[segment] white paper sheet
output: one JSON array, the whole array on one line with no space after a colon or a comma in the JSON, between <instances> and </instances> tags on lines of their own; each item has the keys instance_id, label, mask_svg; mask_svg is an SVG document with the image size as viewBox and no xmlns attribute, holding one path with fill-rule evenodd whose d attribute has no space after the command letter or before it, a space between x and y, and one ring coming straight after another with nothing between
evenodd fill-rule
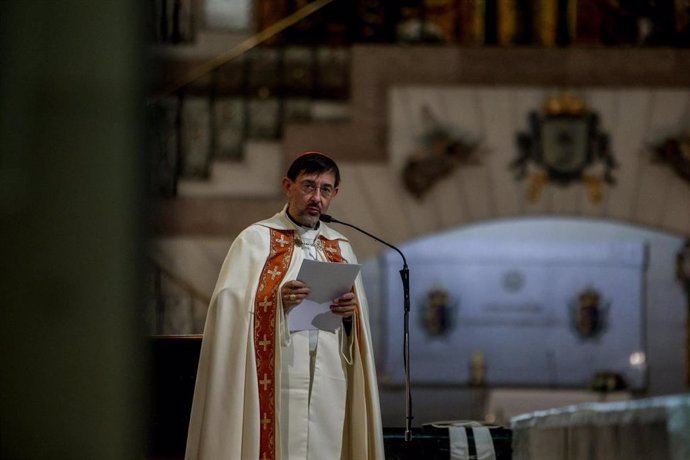
<instances>
[{"instance_id":1,"label":"white paper sheet","mask_svg":"<svg viewBox=\"0 0 690 460\"><path fill-rule=\"evenodd\" d=\"M330 307L332 300L351 290L362 265L353 264L321 262L305 259L300 268L297 279L304 282L310 289L310 293L307 298L290 311L288 315L288 326L290 331L318 329L332 331L338 328L341 322L341 317L332 313Z\"/></svg>"}]
</instances>

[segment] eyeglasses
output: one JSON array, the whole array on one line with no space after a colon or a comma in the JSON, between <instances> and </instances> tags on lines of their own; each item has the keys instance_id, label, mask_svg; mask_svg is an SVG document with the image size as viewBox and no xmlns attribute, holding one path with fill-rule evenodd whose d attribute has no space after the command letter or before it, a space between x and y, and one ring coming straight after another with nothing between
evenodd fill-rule
<instances>
[{"instance_id":1,"label":"eyeglasses","mask_svg":"<svg viewBox=\"0 0 690 460\"><path fill-rule=\"evenodd\" d=\"M322 187L317 187L315 183L311 181L304 181L299 184L301 191L307 195L314 194L317 188L318 188L320 192L321 196L325 198L330 198L334 190L332 186L328 185L320 186Z\"/></svg>"}]
</instances>

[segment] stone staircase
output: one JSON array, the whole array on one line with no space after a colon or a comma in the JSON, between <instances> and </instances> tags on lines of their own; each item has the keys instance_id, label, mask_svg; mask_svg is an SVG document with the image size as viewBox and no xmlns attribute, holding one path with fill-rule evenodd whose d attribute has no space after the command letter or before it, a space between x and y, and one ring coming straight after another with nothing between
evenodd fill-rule
<instances>
[{"instance_id":1,"label":"stone staircase","mask_svg":"<svg viewBox=\"0 0 690 460\"><path fill-rule=\"evenodd\" d=\"M151 105L154 131L153 162L155 175L153 188L165 197L202 196L266 196L276 193L275 185L267 186L268 181L275 178L275 168L282 169L281 145L288 125L341 124L350 122L349 79L349 47L291 46L287 47L258 47L206 74L173 93L155 99ZM217 33L201 32L193 44L153 47L162 78L159 84L161 88L170 88L190 70L218 55L224 39ZM226 34L225 45L231 47L243 38L236 34Z\"/></svg>"},{"instance_id":2,"label":"stone staircase","mask_svg":"<svg viewBox=\"0 0 690 460\"><path fill-rule=\"evenodd\" d=\"M241 151L241 158L234 159L224 158L212 158L208 167L208 174L204 177L186 177L182 174L177 183L177 197L274 197L280 194L280 180L284 172L284 156L282 139L247 139L242 142ZM315 101L310 104L310 120L317 123L322 122L339 122L348 120L349 105L340 101Z\"/></svg>"}]
</instances>

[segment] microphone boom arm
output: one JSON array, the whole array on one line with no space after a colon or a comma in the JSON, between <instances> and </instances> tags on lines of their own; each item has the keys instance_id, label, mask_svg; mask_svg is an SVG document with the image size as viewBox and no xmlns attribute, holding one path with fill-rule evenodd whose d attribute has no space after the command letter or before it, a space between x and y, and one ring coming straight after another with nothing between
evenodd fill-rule
<instances>
[{"instance_id":1,"label":"microphone boom arm","mask_svg":"<svg viewBox=\"0 0 690 460\"><path fill-rule=\"evenodd\" d=\"M412 412L412 404L410 378L409 332L410 295L409 292L409 271L406 258L402 252L396 247L360 228L354 225L340 221L327 214L320 214L320 220L329 223L338 223L352 228L395 250L402 257L403 263L403 267L400 271L403 286L404 304L404 317L403 356L405 375L405 398L406 402L405 433L405 441L409 442L411 438Z\"/></svg>"},{"instance_id":2,"label":"microphone boom arm","mask_svg":"<svg viewBox=\"0 0 690 460\"><path fill-rule=\"evenodd\" d=\"M350 227L366 235L387 246L399 253L403 260L403 267L406 268L408 267L406 259L404 255L398 248L362 229L356 226L336 219L331 216L326 214L322 214L319 219L328 223L336 223Z\"/></svg>"}]
</instances>

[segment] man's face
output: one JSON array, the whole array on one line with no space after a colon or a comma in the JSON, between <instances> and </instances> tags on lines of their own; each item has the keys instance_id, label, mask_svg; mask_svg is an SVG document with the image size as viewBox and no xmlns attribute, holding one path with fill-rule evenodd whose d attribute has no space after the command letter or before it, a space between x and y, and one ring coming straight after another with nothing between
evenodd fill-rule
<instances>
[{"instance_id":1,"label":"man's face","mask_svg":"<svg viewBox=\"0 0 690 460\"><path fill-rule=\"evenodd\" d=\"M288 212L292 218L302 225L309 227L313 227L318 223L320 215L326 212L329 206L331 201L336 195L338 190L335 186L335 176L333 172L326 172L322 173L300 173L294 181L286 177L283 179L282 186L288 200Z\"/></svg>"}]
</instances>

